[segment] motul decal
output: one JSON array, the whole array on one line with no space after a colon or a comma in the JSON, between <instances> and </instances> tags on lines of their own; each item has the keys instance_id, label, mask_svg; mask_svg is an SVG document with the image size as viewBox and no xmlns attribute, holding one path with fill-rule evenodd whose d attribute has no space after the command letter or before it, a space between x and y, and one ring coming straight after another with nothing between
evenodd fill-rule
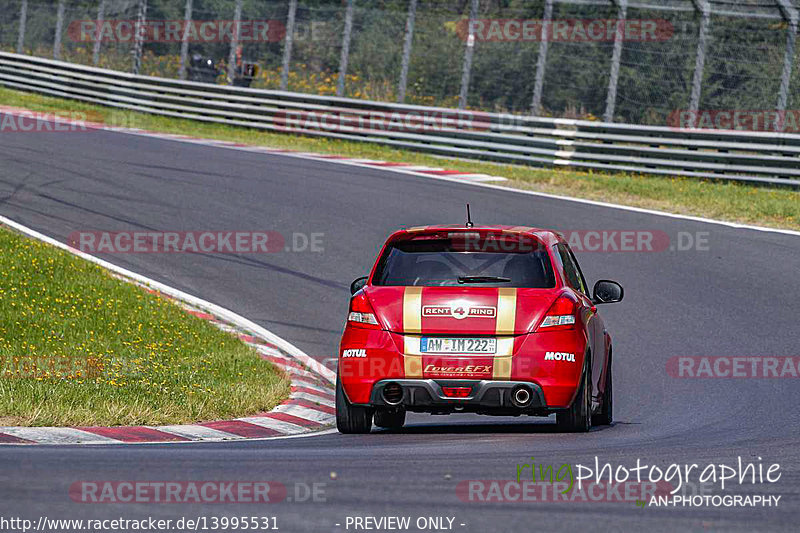
<instances>
[{"instance_id":1,"label":"motul decal","mask_svg":"<svg viewBox=\"0 0 800 533\"><path fill-rule=\"evenodd\" d=\"M366 349L347 349L342 351L342 358L363 358L367 357Z\"/></svg>"},{"instance_id":2,"label":"motul decal","mask_svg":"<svg viewBox=\"0 0 800 533\"><path fill-rule=\"evenodd\" d=\"M494 319L497 315L497 308L492 306L470 306L456 305L452 306L444 305L431 305L423 307L422 314L423 317L451 317L460 320L468 317L473 318L487 318Z\"/></svg>"},{"instance_id":3,"label":"motul decal","mask_svg":"<svg viewBox=\"0 0 800 533\"><path fill-rule=\"evenodd\" d=\"M571 353L561 352L553 352L547 351L543 360L548 361L556 361L575 362L575 354Z\"/></svg>"}]
</instances>

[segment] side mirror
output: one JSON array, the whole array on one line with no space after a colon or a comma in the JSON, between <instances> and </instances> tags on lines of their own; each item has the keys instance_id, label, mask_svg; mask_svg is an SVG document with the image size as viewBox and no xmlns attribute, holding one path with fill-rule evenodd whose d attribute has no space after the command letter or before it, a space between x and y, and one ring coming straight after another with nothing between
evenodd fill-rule
<instances>
[{"instance_id":1,"label":"side mirror","mask_svg":"<svg viewBox=\"0 0 800 533\"><path fill-rule=\"evenodd\" d=\"M593 296L592 301L596 304L613 303L621 301L624 296L624 289L619 283L609 280L598 280L594 286L593 291Z\"/></svg>"},{"instance_id":2,"label":"side mirror","mask_svg":"<svg viewBox=\"0 0 800 533\"><path fill-rule=\"evenodd\" d=\"M359 277L351 283L350 288L351 294L355 294L357 292L367 284L368 277Z\"/></svg>"}]
</instances>

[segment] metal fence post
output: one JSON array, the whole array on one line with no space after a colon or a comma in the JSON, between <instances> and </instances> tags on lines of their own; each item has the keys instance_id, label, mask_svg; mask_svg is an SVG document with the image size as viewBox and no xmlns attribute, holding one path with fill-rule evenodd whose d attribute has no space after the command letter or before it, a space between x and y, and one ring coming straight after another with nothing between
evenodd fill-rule
<instances>
[{"instance_id":1,"label":"metal fence post","mask_svg":"<svg viewBox=\"0 0 800 533\"><path fill-rule=\"evenodd\" d=\"M28 4L27 0L22 0L20 11L19 27L18 32L17 53L22 55L24 47L24 41L26 29L27 13Z\"/></svg>"},{"instance_id":2,"label":"metal fence post","mask_svg":"<svg viewBox=\"0 0 800 533\"><path fill-rule=\"evenodd\" d=\"M281 74L280 89L284 91L288 89L288 81L291 59L297 6L297 0L290 0L287 21L283 55L282 69Z\"/></svg>"},{"instance_id":3,"label":"metal fence post","mask_svg":"<svg viewBox=\"0 0 800 533\"><path fill-rule=\"evenodd\" d=\"M479 6L479 0L471 0L470 17L468 21L468 34L464 58L458 109L465 109L467 101L472 64L474 54L475 42L474 28L473 21L477 19Z\"/></svg>"},{"instance_id":4,"label":"metal fence post","mask_svg":"<svg viewBox=\"0 0 800 533\"><path fill-rule=\"evenodd\" d=\"M617 23L614 41L609 82L604 119L605 122L613 122L616 101L619 72L624 34L624 27L627 14L627 0L613 0L618 8Z\"/></svg>"},{"instance_id":5,"label":"metal fence post","mask_svg":"<svg viewBox=\"0 0 800 533\"><path fill-rule=\"evenodd\" d=\"M417 5L417 0L410 0L409 3L408 15L406 23L404 43L401 67L400 80L399 78L397 101L399 103L403 103L405 99L407 84L407 79L410 62L410 58L413 42L413 37Z\"/></svg>"},{"instance_id":6,"label":"metal fence post","mask_svg":"<svg viewBox=\"0 0 800 533\"><path fill-rule=\"evenodd\" d=\"M65 10L65 0L58 0L57 15L53 49L53 58L60 61L61 58L62 36Z\"/></svg>"},{"instance_id":7,"label":"metal fence post","mask_svg":"<svg viewBox=\"0 0 800 533\"><path fill-rule=\"evenodd\" d=\"M146 21L147 0L139 0L137 18L135 28L133 56L133 64L132 73L138 75L141 68L141 59L142 57L144 36L146 31L145 25Z\"/></svg>"},{"instance_id":8,"label":"metal fence post","mask_svg":"<svg viewBox=\"0 0 800 533\"><path fill-rule=\"evenodd\" d=\"M193 10L193 0L186 0L184 18L184 26L181 41L179 72L179 79L185 80L187 76L188 44L188 39L192 22Z\"/></svg>"},{"instance_id":9,"label":"metal fence post","mask_svg":"<svg viewBox=\"0 0 800 533\"><path fill-rule=\"evenodd\" d=\"M241 20L242 6L243 0L236 0L235 6L233 35L230 46L227 69L227 81L229 85L234 84L236 64L236 51L239 44Z\"/></svg>"},{"instance_id":10,"label":"metal fence post","mask_svg":"<svg viewBox=\"0 0 800 533\"><path fill-rule=\"evenodd\" d=\"M788 95L796 47L796 40L798 28L798 12L788 0L778 0L782 14L789 24L787 31L786 42L786 48L784 56L784 61L778 99L776 108L781 113L785 111L788 103Z\"/></svg>"},{"instance_id":11,"label":"metal fence post","mask_svg":"<svg viewBox=\"0 0 800 533\"><path fill-rule=\"evenodd\" d=\"M705 0L693 0L694 5L696 10L700 12L701 17L696 54L696 59L689 105L689 119L690 123L686 125L691 128L695 126L697 113L699 109L699 105L701 93L708 33L710 25L711 12L709 3Z\"/></svg>"},{"instance_id":12,"label":"metal fence post","mask_svg":"<svg viewBox=\"0 0 800 533\"><path fill-rule=\"evenodd\" d=\"M98 66L100 57L101 41L101 31L104 21L106 0L99 0L97 14L97 30L95 34L95 39L93 45L93 65Z\"/></svg>"},{"instance_id":13,"label":"metal fence post","mask_svg":"<svg viewBox=\"0 0 800 533\"><path fill-rule=\"evenodd\" d=\"M534 90L531 108L531 114L535 116L540 114L542 108L541 104L543 93L543 87L549 43L553 8L553 0L546 0L545 5L542 23L542 34L539 46L537 62L534 85Z\"/></svg>"},{"instance_id":14,"label":"metal fence post","mask_svg":"<svg viewBox=\"0 0 800 533\"><path fill-rule=\"evenodd\" d=\"M343 96L345 87L346 75L349 57L349 49L352 31L353 15L353 0L347 0L347 5L345 19L345 23L343 35L343 40L340 61L340 67L337 87L336 96Z\"/></svg>"}]
</instances>

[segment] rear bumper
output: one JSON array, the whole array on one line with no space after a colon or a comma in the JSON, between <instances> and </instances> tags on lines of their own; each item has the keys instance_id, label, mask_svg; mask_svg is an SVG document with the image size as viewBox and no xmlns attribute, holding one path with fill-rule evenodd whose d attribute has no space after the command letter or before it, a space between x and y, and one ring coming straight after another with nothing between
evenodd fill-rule
<instances>
[{"instance_id":1,"label":"rear bumper","mask_svg":"<svg viewBox=\"0 0 800 533\"><path fill-rule=\"evenodd\" d=\"M373 407L401 409L409 411L425 412L437 414L447 414L455 412L471 412L483 414L508 415L530 414L535 415L546 415L550 413L540 386L534 383L521 381L427 379L384 379L375 383L372 389L369 406ZM402 389L402 399L398 402L387 402L384 398L384 388L390 384L398 384ZM530 395L530 401L524 405L515 404L512 398L514 392L520 388L526 389ZM458 398L446 395L443 387L470 388L469 396Z\"/></svg>"},{"instance_id":2,"label":"rear bumper","mask_svg":"<svg viewBox=\"0 0 800 533\"><path fill-rule=\"evenodd\" d=\"M405 335L379 330L371 330L347 326L344 331L339 354L338 371L345 393L352 404L369 405L377 383L386 380L433 380L439 383L447 381L476 381L521 382L536 386L543 396L542 405L552 409L565 408L570 405L580 382L586 345L586 339L581 330L547 332L515 336L510 366L502 376L494 371L496 365L502 358L487 356L406 355ZM546 356L548 351L567 352L575 355L574 361L547 360ZM458 375L445 371L447 367L465 367L481 368L481 372L464 372ZM361 355L345 357L341 356L348 350L359 350Z\"/></svg>"}]
</instances>

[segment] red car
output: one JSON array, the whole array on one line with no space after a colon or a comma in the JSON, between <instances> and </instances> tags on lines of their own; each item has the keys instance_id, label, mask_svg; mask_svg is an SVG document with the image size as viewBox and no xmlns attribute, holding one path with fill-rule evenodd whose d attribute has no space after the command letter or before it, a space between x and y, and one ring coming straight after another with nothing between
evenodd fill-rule
<instances>
[{"instance_id":1,"label":"red car","mask_svg":"<svg viewBox=\"0 0 800 533\"><path fill-rule=\"evenodd\" d=\"M577 261L564 238L555 231L527 227L493 226L474 227L468 226L433 226L404 229L389 236L369 276L355 280L351 286L352 298L340 347L336 399L337 428L343 433L368 433L374 424L386 428L402 428L407 411L440 414L467 412L491 415L556 415L557 424L565 431L588 431L593 423L610 424L612 420L612 341L595 307L599 304L617 302L623 299L623 288L616 282L601 279L595 284L591 297Z\"/></svg>"}]
</instances>

